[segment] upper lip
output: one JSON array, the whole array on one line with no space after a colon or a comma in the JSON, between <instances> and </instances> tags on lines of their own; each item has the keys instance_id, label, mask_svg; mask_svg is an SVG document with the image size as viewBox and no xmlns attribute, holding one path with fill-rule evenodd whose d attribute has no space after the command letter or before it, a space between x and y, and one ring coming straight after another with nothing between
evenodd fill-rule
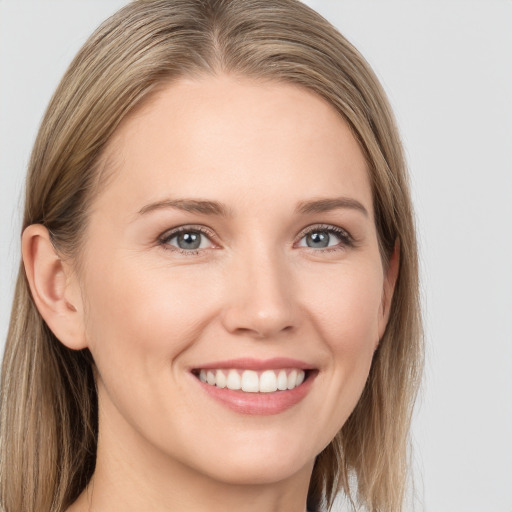
<instances>
[{"instance_id":1,"label":"upper lip","mask_svg":"<svg viewBox=\"0 0 512 512\"><path fill-rule=\"evenodd\" d=\"M272 370L288 368L300 369L304 370L313 369L313 366L303 361L291 358L281 357L277 357L273 358L267 359L241 358L211 362L195 366L191 370L204 369L216 369L229 368L245 370L252 370L257 371Z\"/></svg>"}]
</instances>

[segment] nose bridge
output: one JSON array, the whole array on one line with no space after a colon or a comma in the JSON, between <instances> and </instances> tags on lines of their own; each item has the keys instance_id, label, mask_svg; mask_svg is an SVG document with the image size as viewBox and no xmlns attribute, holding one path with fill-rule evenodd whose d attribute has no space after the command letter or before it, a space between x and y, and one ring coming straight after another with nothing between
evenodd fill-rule
<instances>
[{"instance_id":1,"label":"nose bridge","mask_svg":"<svg viewBox=\"0 0 512 512\"><path fill-rule=\"evenodd\" d=\"M228 296L224 318L226 327L229 331L241 333L261 338L273 336L281 332L290 330L297 327L299 318L296 301L293 291L294 285L291 269L284 252L271 245L262 243L242 251L234 257L230 270Z\"/></svg>"}]
</instances>

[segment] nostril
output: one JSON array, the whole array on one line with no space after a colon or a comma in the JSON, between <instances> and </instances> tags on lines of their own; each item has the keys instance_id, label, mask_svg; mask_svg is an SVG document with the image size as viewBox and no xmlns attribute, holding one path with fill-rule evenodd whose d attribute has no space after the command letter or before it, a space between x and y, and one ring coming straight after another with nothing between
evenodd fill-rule
<instances>
[{"instance_id":1,"label":"nostril","mask_svg":"<svg viewBox=\"0 0 512 512\"><path fill-rule=\"evenodd\" d=\"M295 330L295 326L288 322L284 323L277 318L268 317L263 317L259 317L254 319L245 318L244 320L240 320L240 325L229 331L230 332L244 336L252 337L258 339L265 339L285 334L289 334Z\"/></svg>"},{"instance_id":2,"label":"nostril","mask_svg":"<svg viewBox=\"0 0 512 512\"><path fill-rule=\"evenodd\" d=\"M263 278L259 274L252 279L242 280L247 282L237 284L238 288L229 301L224 307L221 316L224 327L231 333L261 339L273 337L284 333L289 334L297 328L302 320L300 308L294 298L290 296L293 287L289 285L284 287L279 281L282 277L273 279L271 275L267 273Z\"/></svg>"}]
</instances>

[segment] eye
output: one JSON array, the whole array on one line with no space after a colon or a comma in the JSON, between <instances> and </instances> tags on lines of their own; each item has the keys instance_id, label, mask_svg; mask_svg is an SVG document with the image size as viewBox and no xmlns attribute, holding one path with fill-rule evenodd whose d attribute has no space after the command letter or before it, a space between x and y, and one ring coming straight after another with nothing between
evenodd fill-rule
<instances>
[{"instance_id":1,"label":"eye","mask_svg":"<svg viewBox=\"0 0 512 512\"><path fill-rule=\"evenodd\" d=\"M201 250L214 248L215 246L211 240L214 234L202 227L196 227L184 226L165 233L160 239L160 244L165 248L169 250L174 250L186 255L196 254Z\"/></svg>"},{"instance_id":2,"label":"eye","mask_svg":"<svg viewBox=\"0 0 512 512\"><path fill-rule=\"evenodd\" d=\"M353 246L353 240L350 234L343 229L335 226L314 226L307 229L301 233L301 237L298 246L303 247L307 247L313 249L322 249L335 250Z\"/></svg>"}]
</instances>

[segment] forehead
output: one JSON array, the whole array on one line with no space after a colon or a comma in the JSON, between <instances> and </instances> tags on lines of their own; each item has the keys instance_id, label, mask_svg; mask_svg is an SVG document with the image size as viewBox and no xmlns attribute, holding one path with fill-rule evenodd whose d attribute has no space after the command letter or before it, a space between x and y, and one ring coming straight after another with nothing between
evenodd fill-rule
<instances>
[{"instance_id":1,"label":"forehead","mask_svg":"<svg viewBox=\"0 0 512 512\"><path fill-rule=\"evenodd\" d=\"M362 202L371 214L372 204L367 165L361 150L349 127L338 112L324 99L308 90L288 83L260 82L241 77L219 76L190 79L184 78L165 86L119 126L106 151L106 159L113 168L113 178L101 193L96 206L102 202L127 206L132 212L148 201L176 195L211 198L233 204L233 208L251 205L251 194L260 204L262 199L283 202L287 198L296 202L315 196L326 197L335 193L349 195Z\"/></svg>"}]
</instances>

